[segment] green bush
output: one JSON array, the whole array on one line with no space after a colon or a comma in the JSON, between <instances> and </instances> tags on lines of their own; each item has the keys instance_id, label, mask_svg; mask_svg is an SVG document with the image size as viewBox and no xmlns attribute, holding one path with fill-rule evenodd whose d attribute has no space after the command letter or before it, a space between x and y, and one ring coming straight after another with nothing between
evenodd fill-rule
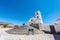
<instances>
[{"instance_id":1,"label":"green bush","mask_svg":"<svg viewBox=\"0 0 60 40\"><path fill-rule=\"evenodd\" d=\"M5 29L8 25L9 24L3 24L3 26Z\"/></svg>"},{"instance_id":2,"label":"green bush","mask_svg":"<svg viewBox=\"0 0 60 40\"><path fill-rule=\"evenodd\" d=\"M19 28L19 26L17 25L15 25L14 28Z\"/></svg>"}]
</instances>

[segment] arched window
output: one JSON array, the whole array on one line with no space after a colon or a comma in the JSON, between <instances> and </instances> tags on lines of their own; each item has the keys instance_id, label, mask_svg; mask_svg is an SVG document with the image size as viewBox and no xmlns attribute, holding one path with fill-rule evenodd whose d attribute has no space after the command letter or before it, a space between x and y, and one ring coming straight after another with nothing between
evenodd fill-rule
<instances>
[{"instance_id":1,"label":"arched window","mask_svg":"<svg viewBox=\"0 0 60 40\"><path fill-rule=\"evenodd\" d=\"M37 14L38 15L39 15L38 11Z\"/></svg>"},{"instance_id":2,"label":"arched window","mask_svg":"<svg viewBox=\"0 0 60 40\"><path fill-rule=\"evenodd\" d=\"M39 16L36 17L39 18Z\"/></svg>"},{"instance_id":3,"label":"arched window","mask_svg":"<svg viewBox=\"0 0 60 40\"><path fill-rule=\"evenodd\" d=\"M32 34L33 36L34 32L34 29L30 28L28 30L28 34Z\"/></svg>"}]
</instances>

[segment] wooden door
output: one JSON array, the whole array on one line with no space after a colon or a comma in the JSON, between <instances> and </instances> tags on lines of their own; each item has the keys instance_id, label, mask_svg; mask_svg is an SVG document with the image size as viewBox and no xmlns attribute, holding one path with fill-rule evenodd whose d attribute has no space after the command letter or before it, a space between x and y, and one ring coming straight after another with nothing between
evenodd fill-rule
<instances>
[{"instance_id":1,"label":"wooden door","mask_svg":"<svg viewBox=\"0 0 60 40\"><path fill-rule=\"evenodd\" d=\"M52 34L56 33L55 32L55 28L54 25L50 25L50 29Z\"/></svg>"}]
</instances>

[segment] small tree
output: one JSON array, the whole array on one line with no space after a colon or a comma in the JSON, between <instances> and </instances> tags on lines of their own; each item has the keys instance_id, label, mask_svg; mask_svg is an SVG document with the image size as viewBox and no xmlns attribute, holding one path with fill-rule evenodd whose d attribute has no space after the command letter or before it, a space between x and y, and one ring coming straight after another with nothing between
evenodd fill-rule
<instances>
[{"instance_id":1,"label":"small tree","mask_svg":"<svg viewBox=\"0 0 60 40\"><path fill-rule=\"evenodd\" d=\"M9 24L3 24L3 26L5 29L8 25Z\"/></svg>"}]
</instances>

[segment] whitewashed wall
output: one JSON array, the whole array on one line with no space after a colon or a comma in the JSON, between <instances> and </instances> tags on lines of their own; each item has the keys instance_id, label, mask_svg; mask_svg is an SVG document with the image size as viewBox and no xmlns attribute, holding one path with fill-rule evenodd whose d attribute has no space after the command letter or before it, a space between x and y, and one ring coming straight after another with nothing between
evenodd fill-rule
<instances>
[{"instance_id":1,"label":"whitewashed wall","mask_svg":"<svg viewBox=\"0 0 60 40\"><path fill-rule=\"evenodd\" d=\"M47 31L51 31L50 28L50 26L48 25L44 25L43 28L43 30ZM60 32L60 24L56 25L54 25L55 30L56 32Z\"/></svg>"},{"instance_id":2,"label":"whitewashed wall","mask_svg":"<svg viewBox=\"0 0 60 40\"><path fill-rule=\"evenodd\" d=\"M44 25L43 28L43 30L48 31L50 31L50 29L49 25Z\"/></svg>"},{"instance_id":3,"label":"whitewashed wall","mask_svg":"<svg viewBox=\"0 0 60 40\"><path fill-rule=\"evenodd\" d=\"M56 32L60 32L60 24L56 25L54 25Z\"/></svg>"}]
</instances>

